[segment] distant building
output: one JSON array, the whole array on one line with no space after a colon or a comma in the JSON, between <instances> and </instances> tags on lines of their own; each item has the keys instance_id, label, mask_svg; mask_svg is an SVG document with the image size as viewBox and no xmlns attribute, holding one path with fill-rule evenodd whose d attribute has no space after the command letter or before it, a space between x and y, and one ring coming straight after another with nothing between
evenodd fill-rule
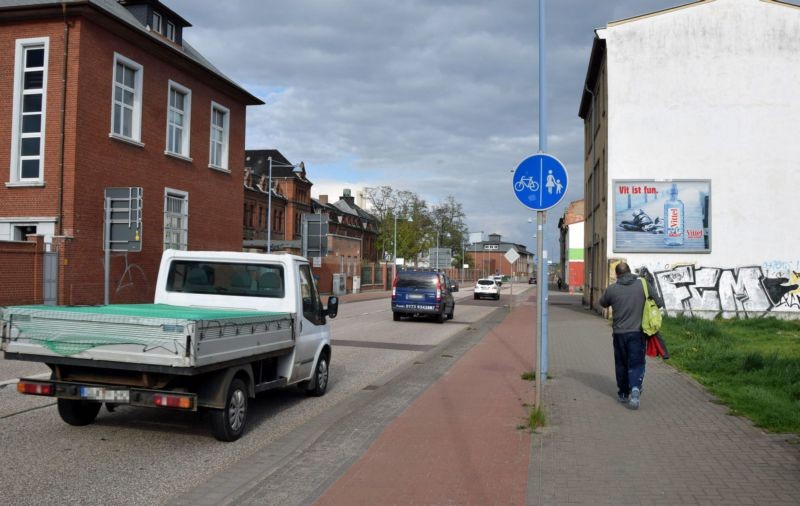
<instances>
[{"instance_id":1,"label":"distant building","mask_svg":"<svg viewBox=\"0 0 800 506\"><path fill-rule=\"evenodd\" d=\"M5 253L0 253L0 280L16 279L14 290L1 290L0 305L11 303L95 304L104 301L103 251L104 189L111 187L143 187L141 252L112 254L110 302L152 301L160 257L165 248L241 250L242 192L246 106L264 103L220 72L184 40L183 33L191 24L157 0L16 0L0 2L0 103L4 104L0 128L0 166L7 168L0 190L0 237ZM50 249L54 259L42 279L44 249ZM42 248L25 239L39 236Z\"/></svg>"},{"instance_id":2,"label":"distant building","mask_svg":"<svg viewBox=\"0 0 800 506\"><path fill-rule=\"evenodd\" d=\"M562 280L563 284L567 286L570 292L582 291L584 283L584 200L578 200L570 203L559 220L559 242L561 263L558 275Z\"/></svg>"},{"instance_id":3,"label":"distant building","mask_svg":"<svg viewBox=\"0 0 800 506\"><path fill-rule=\"evenodd\" d=\"M599 311L598 298L614 279L613 268L622 259L654 282L671 314L756 317L770 314L791 317L800 316L800 237L790 231L795 229L797 165L800 155L796 124L800 115L800 59L800 7L778 0L706 0L611 23L596 32L578 115L585 121L585 304Z\"/></svg>"},{"instance_id":4,"label":"distant building","mask_svg":"<svg viewBox=\"0 0 800 506\"><path fill-rule=\"evenodd\" d=\"M244 232L243 237L245 250L254 251L267 251L268 223L272 228L270 235L272 252L285 251L297 254L302 253L302 221L303 215L312 211L311 188L313 184L307 177L304 165L291 163L277 150L247 150L245 154L245 171ZM269 200L270 158L272 162L272 194L271 201L272 219L268 218Z\"/></svg>"},{"instance_id":5,"label":"distant building","mask_svg":"<svg viewBox=\"0 0 800 506\"><path fill-rule=\"evenodd\" d=\"M357 205L350 189L345 189L338 202L330 203L327 195L320 195L318 200L312 200L312 214L317 214L323 217L327 233L323 240L321 264L315 271L319 276L320 290L324 292L332 292L333 273L346 275L347 290L353 290L353 277L363 278L361 269L367 265L378 265L377 239L379 223L376 217Z\"/></svg>"},{"instance_id":6,"label":"distant building","mask_svg":"<svg viewBox=\"0 0 800 506\"><path fill-rule=\"evenodd\" d=\"M471 256L474 265L469 267L477 270L478 276L483 277L498 274L508 276L514 276L518 278L525 278L534 275L534 254L528 251L525 245L502 241L501 234L488 234L488 240L468 245L465 250L467 255ZM511 249L516 250L520 257L512 266L504 256Z\"/></svg>"}]
</instances>

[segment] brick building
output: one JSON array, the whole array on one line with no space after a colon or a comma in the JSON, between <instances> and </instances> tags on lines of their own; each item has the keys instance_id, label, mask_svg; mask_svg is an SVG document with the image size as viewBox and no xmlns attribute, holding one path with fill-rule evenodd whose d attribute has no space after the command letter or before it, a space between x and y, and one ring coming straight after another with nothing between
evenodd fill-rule
<instances>
[{"instance_id":1,"label":"brick building","mask_svg":"<svg viewBox=\"0 0 800 506\"><path fill-rule=\"evenodd\" d=\"M500 234L489 234L488 240L467 245L466 254L472 257L473 264L472 268L477 269L477 276L484 277L497 274L527 279L534 271L534 254L528 251L526 245L511 243L503 241ZM504 255L511 249L515 249L519 255L519 259L513 265L508 262Z\"/></svg>"},{"instance_id":2,"label":"brick building","mask_svg":"<svg viewBox=\"0 0 800 506\"><path fill-rule=\"evenodd\" d=\"M327 235L323 239L324 244L323 249L324 255L321 260L321 266L315 269L315 273L319 275L320 290L327 292L332 291L332 281L333 273L343 273L346 277L345 282L348 290L353 290L353 276L358 276L362 283L367 283L367 276L363 275L364 268L368 266L372 269L383 269L379 277L372 271L368 281L385 280L385 268L381 268L378 263L377 239L379 222L377 218L356 204L350 190L346 188L338 201L330 203L328 195L320 195L318 200L313 200L312 213L323 215L323 221L327 223Z\"/></svg>"},{"instance_id":3,"label":"brick building","mask_svg":"<svg viewBox=\"0 0 800 506\"><path fill-rule=\"evenodd\" d=\"M307 177L303 163L292 164L277 150L247 150L245 154L244 244L244 249L252 251L267 251L267 229L269 221L267 213L270 206L268 189L269 185L270 159L272 160L272 188L271 205L272 213L270 238L272 251L286 251L296 254L302 254L302 215L312 212L311 188L313 184Z\"/></svg>"},{"instance_id":4,"label":"brick building","mask_svg":"<svg viewBox=\"0 0 800 506\"><path fill-rule=\"evenodd\" d=\"M243 201L241 172L244 162L245 108L262 102L226 77L182 39L189 22L156 0L69 0L61 2L20 0L0 2L0 99L5 105L0 123L0 169L5 175L0 190L0 241L23 241L31 234L39 235L58 253L57 302L64 304L99 303L103 298L103 223L104 189L110 187L143 187L142 252L112 255L110 302L152 301L159 259L164 248L240 250ZM0 279L26 264L18 264L0 246ZM6 294L1 303L14 303L13 294Z\"/></svg>"}]
</instances>

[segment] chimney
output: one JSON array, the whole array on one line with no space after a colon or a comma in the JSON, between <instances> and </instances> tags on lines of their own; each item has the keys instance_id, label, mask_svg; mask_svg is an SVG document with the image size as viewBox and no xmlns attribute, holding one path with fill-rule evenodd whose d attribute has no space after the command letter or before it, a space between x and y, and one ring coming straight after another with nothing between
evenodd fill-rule
<instances>
[{"instance_id":1,"label":"chimney","mask_svg":"<svg viewBox=\"0 0 800 506\"><path fill-rule=\"evenodd\" d=\"M319 203L324 205L328 204L328 195L319 195L318 199Z\"/></svg>"},{"instance_id":2,"label":"chimney","mask_svg":"<svg viewBox=\"0 0 800 506\"><path fill-rule=\"evenodd\" d=\"M343 192L341 199L345 201L351 206L355 205L354 204L355 199L354 198L351 194L351 190L349 189L344 189Z\"/></svg>"}]
</instances>

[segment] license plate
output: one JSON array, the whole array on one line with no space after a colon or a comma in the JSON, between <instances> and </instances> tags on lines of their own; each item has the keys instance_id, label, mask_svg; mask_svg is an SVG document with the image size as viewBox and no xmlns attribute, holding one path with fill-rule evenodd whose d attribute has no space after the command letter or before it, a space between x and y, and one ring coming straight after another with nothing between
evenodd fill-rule
<instances>
[{"instance_id":1,"label":"license plate","mask_svg":"<svg viewBox=\"0 0 800 506\"><path fill-rule=\"evenodd\" d=\"M408 297L409 300L420 300L424 299L424 295L420 294L410 294Z\"/></svg>"},{"instance_id":2,"label":"license plate","mask_svg":"<svg viewBox=\"0 0 800 506\"><path fill-rule=\"evenodd\" d=\"M427 305L417 305L411 304L413 305L408 305L405 307L412 309L429 310L433 310L434 308L433 306Z\"/></svg>"},{"instance_id":3,"label":"license plate","mask_svg":"<svg viewBox=\"0 0 800 506\"><path fill-rule=\"evenodd\" d=\"M130 394L128 390L119 390L107 389L99 387L81 387L80 391L80 395L82 399L122 403L128 403L130 398Z\"/></svg>"}]
</instances>

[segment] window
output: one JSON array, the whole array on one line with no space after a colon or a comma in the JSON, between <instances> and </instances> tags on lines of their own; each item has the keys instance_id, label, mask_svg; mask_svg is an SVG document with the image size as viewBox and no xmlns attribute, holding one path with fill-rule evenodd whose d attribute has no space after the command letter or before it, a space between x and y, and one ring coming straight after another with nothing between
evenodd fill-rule
<instances>
[{"instance_id":1,"label":"window","mask_svg":"<svg viewBox=\"0 0 800 506\"><path fill-rule=\"evenodd\" d=\"M167 144L166 153L189 158L189 143L191 108L191 91L177 83L169 81L168 93L167 126Z\"/></svg>"},{"instance_id":2,"label":"window","mask_svg":"<svg viewBox=\"0 0 800 506\"><path fill-rule=\"evenodd\" d=\"M114 80L112 118L112 129L111 136L133 141L139 144L141 136L142 90L142 81L143 67L135 62L115 53L114 66Z\"/></svg>"},{"instance_id":3,"label":"window","mask_svg":"<svg viewBox=\"0 0 800 506\"><path fill-rule=\"evenodd\" d=\"M168 39L174 42L176 39L176 32L174 23L167 21L166 24L166 32L165 34Z\"/></svg>"},{"instance_id":4,"label":"window","mask_svg":"<svg viewBox=\"0 0 800 506\"><path fill-rule=\"evenodd\" d=\"M320 325L325 323L324 317L322 311L322 305L310 268L308 264L300 265L300 290L302 301L303 316L315 325Z\"/></svg>"},{"instance_id":5,"label":"window","mask_svg":"<svg viewBox=\"0 0 800 506\"><path fill-rule=\"evenodd\" d=\"M48 50L49 38L38 38L36 39L20 39L16 41L11 157L10 182L24 184L39 183L43 181L43 167L45 114L46 102Z\"/></svg>"},{"instance_id":6,"label":"window","mask_svg":"<svg viewBox=\"0 0 800 506\"><path fill-rule=\"evenodd\" d=\"M158 33L162 33L162 16L158 13L153 11L153 15L152 30Z\"/></svg>"},{"instance_id":7,"label":"window","mask_svg":"<svg viewBox=\"0 0 800 506\"><path fill-rule=\"evenodd\" d=\"M164 249L168 249L187 250L188 244L188 193L179 190L175 190L167 188L165 192L164 215Z\"/></svg>"},{"instance_id":8,"label":"window","mask_svg":"<svg viewBox=\"0 0 800 506\"><path fill-rule=\"evenodd\" d=\"M211 107L210 136L210 144L209 167L228 170L228 148L229 110L221 105L212 102Z\"/></svg>"},{"instance_id":9,"label":"window","mask_svg":"<svg viewBox=\"0 0 800 506\"><path fill-rule=\"evenodd\" d=\"M201 294L214 294L218 296L242 296L276 298L283 298L285 294L285 277L283 267L279 265L214 262L203 262L183 260L176 260L170 263L166 286L167 292L177 292Z\"/></svg>"}]
</instances>

